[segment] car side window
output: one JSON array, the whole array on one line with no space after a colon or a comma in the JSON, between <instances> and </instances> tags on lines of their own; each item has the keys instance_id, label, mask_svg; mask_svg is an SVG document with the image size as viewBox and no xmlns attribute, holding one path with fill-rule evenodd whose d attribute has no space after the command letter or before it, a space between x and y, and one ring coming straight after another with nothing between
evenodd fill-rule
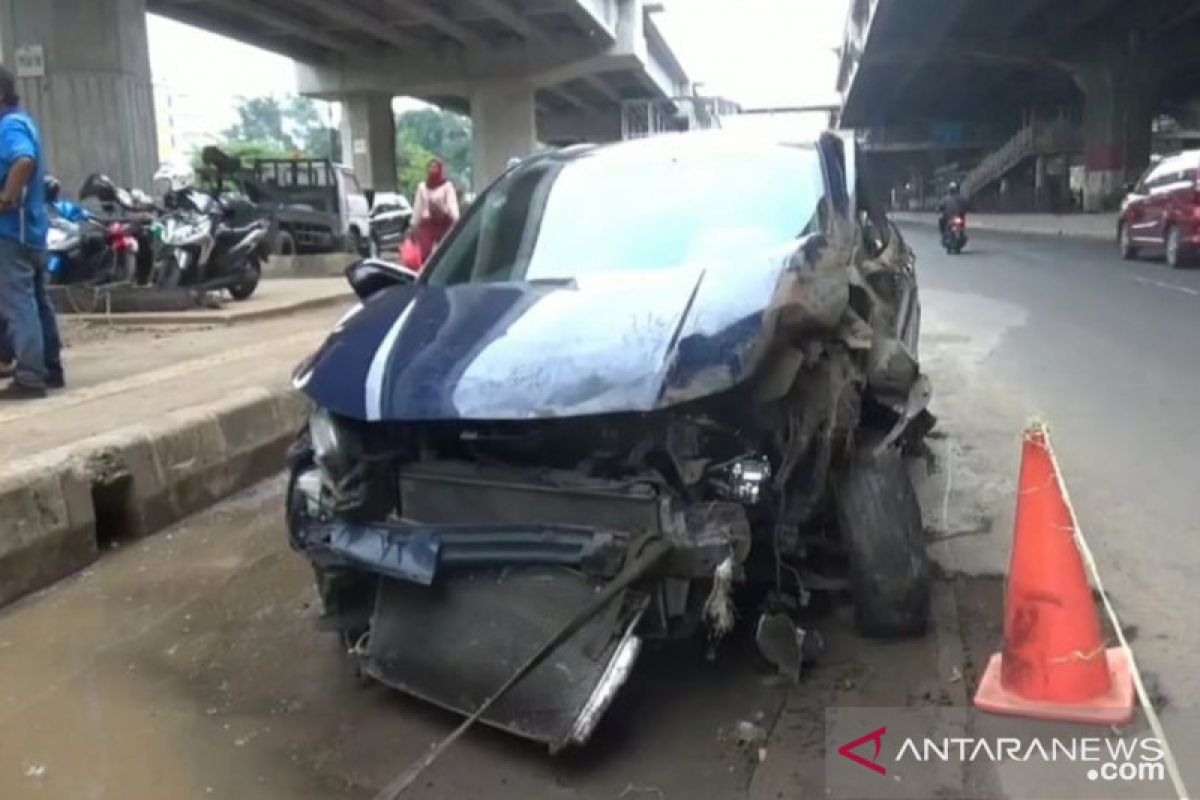
<instances>
[{"instance_id":1,"label":"car side window","mask_svg":"<svg viewBox=\"0 0 1200 800\"><path fill-rule=\"evenodd\" d=\"M1144 194L1147 192L1148 188L1149 179L1153 172L1154 167L1150 167L1141 175L1133 186L1133 192L1137 194Z\"/></svg>"},{"instance_id":2,"label":"car side window","mask_svg":"<svg viewBox=\"0 0 1200 800\"><path fill-rule=\"evenodd\" d=\"M1181 172L1180 165L1177 159L1166 159L1153 168L1146 180L1146 189L1152 191L1176 182L1180 179Z\"/></svg>"}]
</instances>

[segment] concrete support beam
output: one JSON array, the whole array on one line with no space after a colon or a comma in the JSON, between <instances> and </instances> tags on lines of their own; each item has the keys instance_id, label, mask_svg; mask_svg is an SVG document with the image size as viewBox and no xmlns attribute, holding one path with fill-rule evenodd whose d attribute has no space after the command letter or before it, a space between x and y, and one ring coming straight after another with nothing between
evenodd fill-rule
<instances>
[{"instance_id":1,"label":"concrete support beam","mask_svg":"<svg viewBox=\"0 0 1200 800\"><path fill-rule=\"evenodd\" d=\"M297 62L320 63L328 59L332 53L306 40L292 39L277 35L281 28L273 28L269 30L249 30L245 26L230 22L216 22L193 2L185 5L169 4L157 4L151 8L154 12L182 23L196 27L291 58Z\"/></svg>"},{"instance_id":2,"label":"concrete support beam","mask_svg":"<svg viewBox=\"0 0 1200 800\"><path fill-rule=\"evenodd\" d=\"M521 80L479 82L470 92L470 103L474 142L474 180L476 191L481 190L504 171L509 158L528 156L537 146L534 88L530 82Z\"/></svg>"},{"instance_id":3,"label":"concrete support beam","mask_svg":"<svg viewBox=\"0 0 1200 800\"><path fill-rule=\"evenodd\" d=\"M1109 58L1080 67L1073 77L1084 98L1084 155L1086 171L1083 202L1086 211L1100 211L1120 190L1125 181L1142 171L1148 163L1151 143L1151 126L1163 70L1160 60L1149 55L1127 54L1123 57Z\"/></svg>"},{"instance_id":4,"label":"concrete support beam","mask_svg":"<svg viewBox=\"0 0 1200 800\"><path fill-rule=\"evenodd\" d=\"M642 0L579 0L579 2L572 2L566 5L576 17L578 21L590 30L592 35L610 44L616 40L617 36L618 17L631 8L636 8L640 13Z\"/></svg>"},{"instance_id":5,"label":"concrete support beam","mask_svg":"<svg viewBox=\"0 0 1200 800\"><path fill-rule=\"evenodd\" d=\"M279 14L277 10L261 6L250 0L206 0L211 4L224 9L232 13L286 34L294 35L319 46L339 53L361 53L362 46L348 38L342 37L314 25L303 22L292 17Z\"/></svg>"},{"instance_id":6,"label":"concrete support beam","mask_svg":"<svg viewBox=\"0 0 1200 800\"><path fill-rule=\"evenodd\" d=\"M497 19L528 41L540 44L550 43L550 37L531 20L514 9L503 0L468 0L469 4L481 11L488 17Z\"/></svg>"},{"instance_id":7,"label":"concrete support beam","mask_svg":"<svg viewBox=\"0 0 1200 800\"><path fill-rule=\"evenodd\" d=\"M423 4L423 0L385 0L386 6L409 16L419 22L429 25L447 36L464 45L479 47L488 47L487 42L479 35L466 26L459 23L447 16Z\"/></svg>"},{"instance_id":8,"label":"concrete support beam","mask_svg":"<svg viewBox=\"0 0 1200 800\"><path fill-rule=\"evenodd\" d=\"M293 4L301 6L322 17L329 20L330 24L347 24L385 44L404 50L419 46L419 42L414 38L400 32L384 20L343 3L331 3L326 0L289 0Z\"/></svg>"},{"instance_id":9,"label":"concrete support beam","mask_svg":"<svg viewBox=\"0 0 1200 800\"><path fill-rule=\"evenodd\" d=\"M397 172L395 119L392 109L392 95L385 93L371 93L348 96L342 99L343 121L342 135L344 152L343 160L352 165L362 186L381 191L394 191L397 186Z\"/></svg>"},{"instance_id":10,"label":"concrete support beam","mask_svg":"<svg viewBox=\"0 0 1200 800\"><path fill-rule=\"evenodd\" d=\"M0 34L3 62L14 69L16 48L41 47L44 58L44 75L18 78L18 92L41 128L49 168L61 180L69 193L76 193L86 175L101 170L118 183L148 189L158 164L155 111L145 19L145 0L0 0Z\"/></svg>"}]
</instances>

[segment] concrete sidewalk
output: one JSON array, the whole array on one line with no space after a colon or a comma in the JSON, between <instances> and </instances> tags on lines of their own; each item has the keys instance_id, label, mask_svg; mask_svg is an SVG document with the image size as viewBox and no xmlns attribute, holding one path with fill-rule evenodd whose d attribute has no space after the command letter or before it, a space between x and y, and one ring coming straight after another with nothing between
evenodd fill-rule
<instances>
[{"instance_id":1,"label":"concrete sidewalk","mask_svg":"<svg viewBox=\"0 0 1200 800\"><path fill-rule=\"evenodd\" d=\"M347 296L335 305L237 325L128 327L63 320L68 389L41 401L0 405L0 606L93 562L117 531L147 535L281 468L283 450L305 417L306 403L288 384L293 365L316 347L353 300Z\"/></svg>"},{"instance_id":2,"label":"concrete sidewalk","mask_svg":"<svg viewBox=\"0 0 1200 800\"><path fill-rule=\"evenodd\" d=\"M1116 213L1059 215L1053 214L1019 214L973 213L968 216L968 234L971 229L1010 233L1042 235L1110 241L1116 242L1117 218ZM894 222L937 225L937 213L894 211L888 214Z\"/></svg>"},{"instance_id":3,"label":"concrete sidewalk","mask_svg":"<svg viewBox=\"0 0 1200 800\"><path fill-rule=\"evenodd\" d=\"M60 302L59 317L79 321L131 326L186 325L231 325L291 315L300 311L345 304L352 292L344 278L324 276L305 278L281 278L262 282L254 295L244 301L231 301L227 296L218 308L188 308L184 310L160 311L125 311L118 313L71 313L69 305L66 314ZM135 292L151 291L136 288Z\"/></svg>"}]
</instances>

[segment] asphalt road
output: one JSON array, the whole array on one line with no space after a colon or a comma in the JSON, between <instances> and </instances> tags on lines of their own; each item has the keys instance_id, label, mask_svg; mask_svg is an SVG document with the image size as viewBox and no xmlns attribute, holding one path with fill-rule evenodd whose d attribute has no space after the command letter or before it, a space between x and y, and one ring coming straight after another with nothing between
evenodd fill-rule
<instances>
[{"instance_id":1,"label":"asphalt road","mask_svg":"<svg viewBox=\"0 0 1200 800\"><path fill-rule=\"evenodd\" d=\"M1074 505L1134 650L1169 719L1195 728L1191 706L1200 688L1200 627L1193 595L1200 563L1200 413L1200 270L1172 270L1160 261L1126 262L1106 243L976 232L963 255L950 257L939 248L934 228L914 224L903 229L919 260L926 323L923 343L935 383L935 411L942 414L958 465L962 490L971 494L976 518L948 520L942 560L972 573L1004 570L1010 536L1020 426L1029 416L1040 415L1049 425Z\"/></svg>"}]
</instances>

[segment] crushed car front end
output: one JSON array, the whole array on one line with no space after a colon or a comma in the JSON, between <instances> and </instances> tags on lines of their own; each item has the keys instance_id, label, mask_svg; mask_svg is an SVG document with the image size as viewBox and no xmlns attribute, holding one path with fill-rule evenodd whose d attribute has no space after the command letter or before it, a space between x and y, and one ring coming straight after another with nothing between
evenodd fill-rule
<instances>
[{"instance_id":1,"label":"crushed car front end","mask_svg":"<svg viewBox=\"0 0 1200 800\"><path fill-rule=\"evenodd\" d=\"M750 549L752 508L741 501L764 497L769 474L765 459L748 457L737 433L713 430L680 414L600 416L581 420L491 424L362 425L319 412L295 450L289 524L293 544L315 564L328 621L372 677L448 708L471 711L603 586L615 579L648 541L668 541L671 550L649 579L623 592L492 710L486 721L557 748L585 740L632 666L644 637L686 637L700 626L717 571L739 569ZM697 466L680 444L712 439L712 456Z\"/></svg>"},{"instance_id":2,"label":"crushed car front end","mask_svg":"<svg viewBox=\"0 0 1200 800\"><path fill-rule=\"evenodd\" d=\"M325 610L323 620L367 674L391 686L465 714L494 699L483 720L557 749L585 742L631 670L643 640L725 636L735 624L734 584L758 580L794 602L772 603L768 628L796 635L797 655L775 662L783 673L799 675L799 631L780 613L819 588L853 589L865 629L887 635L919 632L928 614L928 569L908 478L879 466L897 463L899 447L927 430L928 386L915 361L917 306L911 253L893 230L874 236L830 195L826 152L817 147L763 150L720 139L680 137L683 147L646 143L533 158L483 195L418 282L372 287L319 351L297 370L296 383L317 405L308 427L292 448L288 511L290 543L313 563ZM687 183L694 194L661 197L664 229L634 230L640 217L617 224L631 242L606 255L566 245L607 233L578 216L580 197L603 194L608 177L630 167L663 171L663 180ZM708 192L727 189L756 161L785 183L762 211L711 216ZM541 648L548 656L501 698L492 695ZM733 266L730 252L700 246L715 231L742 247ZM848 502L883 485L887 498ZM864 518L861 507L887 510L884 520Z\"/></svg>"}]
</instances>

